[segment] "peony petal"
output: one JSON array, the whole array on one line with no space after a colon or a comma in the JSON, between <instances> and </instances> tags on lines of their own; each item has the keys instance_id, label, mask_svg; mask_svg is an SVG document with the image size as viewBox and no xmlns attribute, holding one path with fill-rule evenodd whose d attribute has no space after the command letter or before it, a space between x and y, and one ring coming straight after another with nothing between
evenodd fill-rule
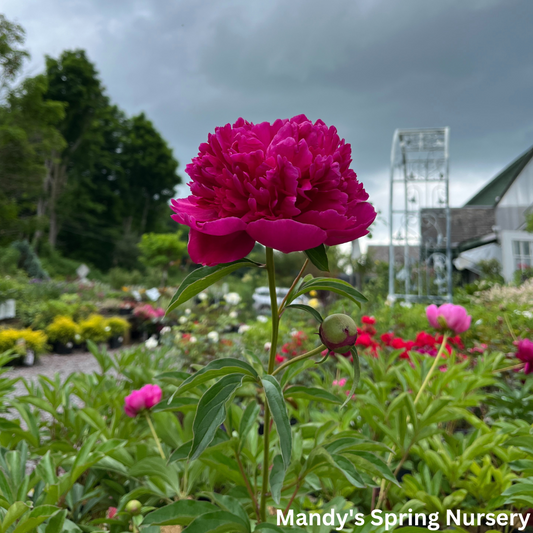
<instances>
[{"instance_id":1,"label":"peony petal","mask_svg":"<svg viewBox=\"0 0 533 533\"><path fill-rule=\"evenodd\" d=\"M427 318L431 326L437 329L441 329L437 319L438 317L438 309L436 305L435 304L431 304L426 308L426 312Z\"/></svg>"},{"instance_id":2,"label":"peony petal","mask_svg":"<svg viewBox=\"0 0 533 533\"><path fill-rule=\"evenodd\" d=\"M269 220L261 219L248 224L247 231L251 238L266 246L280 251L284 253L288 253L307 250L315 247L325 242L327 235L325 231L313 225L300 223L290 219Z\"/></svg>"},{"instance_id":3,"label":"peony petal","mask_svg":"<svg viewBox=\"0 0 533 533\"><path fill-rule=\"evenodd\" d=\"M341 230L328 230L327 233L328 236L325 242L326 246L333 246L341 244L355 240L368 234L369 232L366 225L362 225L351 229Z\"/></svg>"},{"instance_id":4,"label":"peony petal","mask_svg":"<svg viewBox=\"0 0 533 533\"><path fill-rule=\"evenodd\" d=\"M255 242L245 231L239 231L227 235L217 236L210 235L191 229L189 236L189 241L188 250L192 261L196 263L208 266L214 266L218 264L231 262L243 258L250 253L254 246Z\"/></svg>"},{"instance_id":5,"label":"peony petal","mask_svg":"<svg viewBox=\"0 0 533 533\"><path fill-rule=\"evenodd\" d=\"M197 221L195 217L184 214L179 215L172 215L171 218L196 230L202 233L215 236L219 236L231 234L240 231L244 231L246 228L246 224L240 218L234 217L227 217L205 222ZM177 220L177 216L180 216L181 220Z\"/></svg>"}]
</instances>

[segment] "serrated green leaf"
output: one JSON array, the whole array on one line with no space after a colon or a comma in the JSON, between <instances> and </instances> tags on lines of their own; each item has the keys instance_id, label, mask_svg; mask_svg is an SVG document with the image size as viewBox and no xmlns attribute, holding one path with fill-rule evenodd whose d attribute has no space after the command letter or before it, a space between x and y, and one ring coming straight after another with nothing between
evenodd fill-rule
<instances>
[{"instance_id":1,"label":"serrated green leaf","mask_svg":"<svg viewBox=\"0 0 533 533\"><path fill-rule=\"evenodd\" d=\"M210 266L202 267L194 271L185 278L177 290L170 303L166 312L167 314L199 293L232 272L244 267L248 267L259 268L263 265L247 259L241 259L236 261L209 267Z\"/></svg>"}]
</instances>

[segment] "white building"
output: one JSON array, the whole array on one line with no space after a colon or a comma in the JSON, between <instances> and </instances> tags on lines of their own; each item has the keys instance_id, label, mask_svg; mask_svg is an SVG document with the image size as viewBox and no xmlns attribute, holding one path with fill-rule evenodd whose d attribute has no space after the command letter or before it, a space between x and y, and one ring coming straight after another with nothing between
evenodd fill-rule
<instances>
[{"instance_id":1,"label":"white building","mask_svg":"<svg viewBox=\"0 0 533 533\"><path fill-rule=\"evenodd\" d=\"M502 274L507 282L512 281L515 271L533 267L533 233L525 232L526 216L533 212L533 146L508 166L470 200L465 205L463 209L468 210L477 209L494 218L494 226L487 232L487 226L482 224L484 230L477 232L476 238L458 239L454 245L456 258L453 264L460 270L466 269L476 272L476 265L480 260L497 259L502 265ZM452 225L454 216L452 209ZM475 219L472 223L476 227Z\"/></svg>"}]
</instances>

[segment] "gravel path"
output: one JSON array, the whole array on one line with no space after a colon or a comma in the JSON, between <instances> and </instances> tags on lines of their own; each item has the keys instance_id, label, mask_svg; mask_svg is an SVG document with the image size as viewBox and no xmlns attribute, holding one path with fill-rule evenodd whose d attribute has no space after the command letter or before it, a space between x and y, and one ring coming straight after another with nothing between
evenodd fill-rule
<instances>
[{"instance_id":1,"label":"gravel path","mask_svg":"<svg viewBox=\"0 0 533 533\"><path fill-rule=\"evenodd\" d=\"M77 372L90 373L99 370L99 366L93 355L89 352L80 352L69 355L48 355L40 356L33 367L14 367L7 372L3 377L10 378L16 378L20 377L33 382L39 375L43 375L52 378L58 373L64 381L70 374ZM26 393L23 382L19 381L15 385L14 396Z\"/></svg>"}]
</instances>

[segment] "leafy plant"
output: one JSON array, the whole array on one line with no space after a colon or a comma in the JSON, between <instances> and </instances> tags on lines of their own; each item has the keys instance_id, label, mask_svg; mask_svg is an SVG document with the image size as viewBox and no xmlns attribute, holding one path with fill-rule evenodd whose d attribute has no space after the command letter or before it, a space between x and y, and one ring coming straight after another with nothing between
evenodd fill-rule
<instances>
[{"instance_id":1,"label":"leafy plant","mask_svg":"<svg viewBox=\"0 0 533 533\"><path fill-rule=\"evenodd\" d=\"M49 341L66 344L69 342L73 342L77 337L81 339L80 333L81 331L80 327L69 317L63 316L56 316L53 321L46 329Z\"/></svg>"}]
</instances>

